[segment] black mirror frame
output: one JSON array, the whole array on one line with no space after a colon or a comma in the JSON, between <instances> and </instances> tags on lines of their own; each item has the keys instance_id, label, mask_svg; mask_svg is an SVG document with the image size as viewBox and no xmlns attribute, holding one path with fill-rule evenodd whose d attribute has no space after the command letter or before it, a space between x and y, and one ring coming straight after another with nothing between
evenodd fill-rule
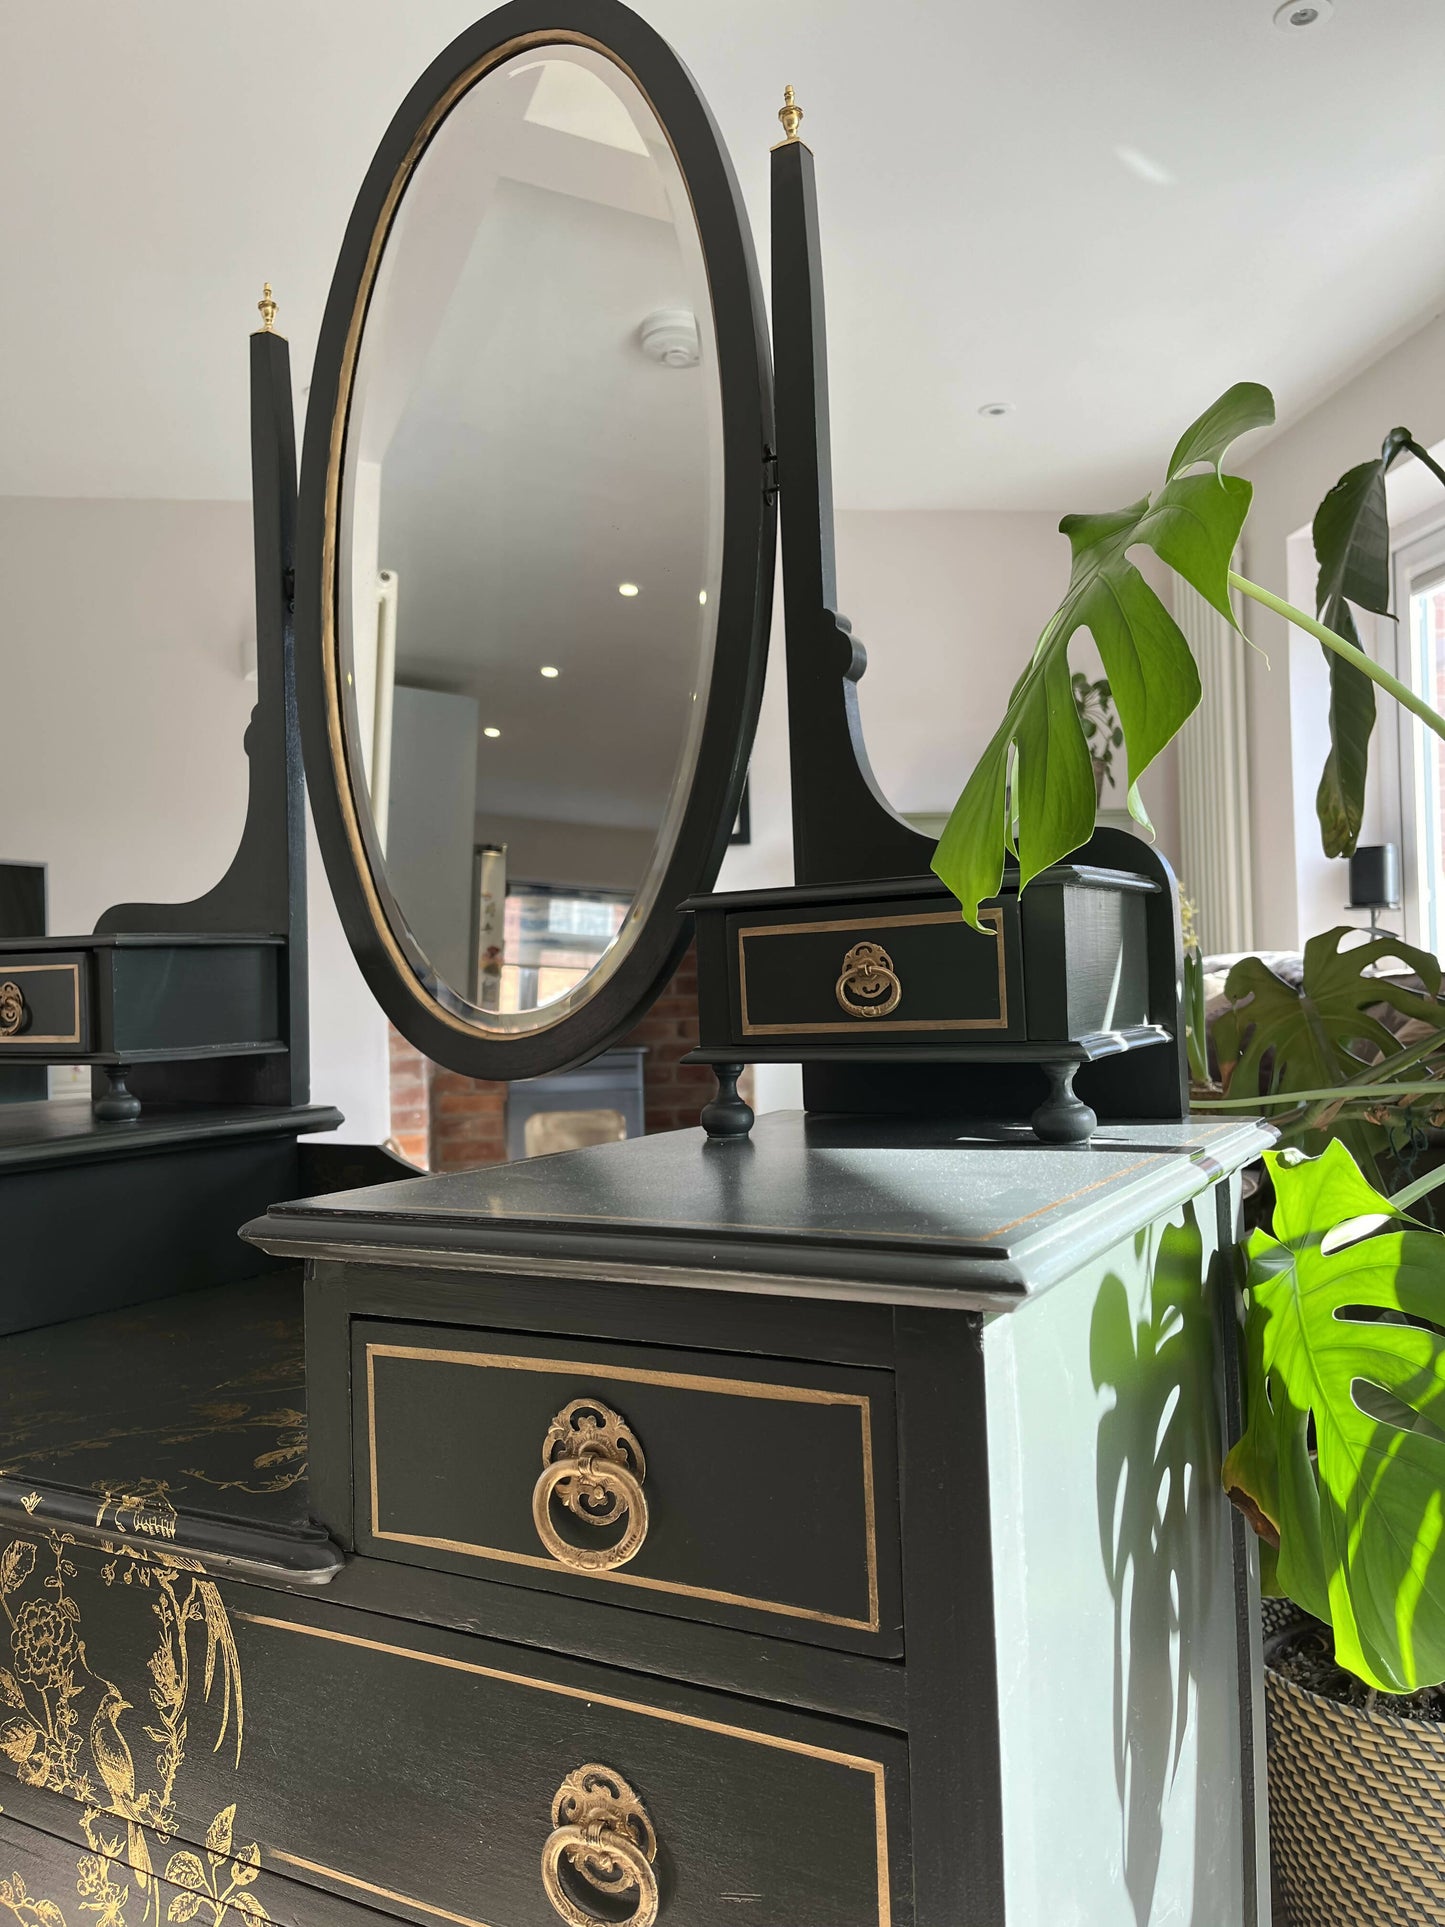
<instances>
[{"instance_id":1,"label":"black mirror frame","mask_svg":"<svg viewBox=\"0 0 1445 1927\"><path fill-rule=\"evenodd\" d=\"M539 1076L585 1061L628 1033L668 981L689 941L692 919L676 906L714 881L736 816L761 699L771 610L776 532L772 374L768 331L750 226L726 150L697 84L664 40L618 0L513 0L463 32L425 71L393 118L362 184L342 243L318 340L305 429L296 550L296 683L308 791L326 870L347 937L369 986L395 1027L430 1058L466 1076L504 1080ZM724 464L722 566L706 718L691 790L651 908L625 956L588 1001L556 1023L522 1031L503 1031L437 979L405 926L375 849L369 809L357 805L342 714L336 616L338 510L351 391L369 298L383 247L411 173L447 114L485 74L518 52L550 44L584 45L618 64L647 99L673 148L693 205L712 296L719 362Z\"/></svg>"}]
</instances>

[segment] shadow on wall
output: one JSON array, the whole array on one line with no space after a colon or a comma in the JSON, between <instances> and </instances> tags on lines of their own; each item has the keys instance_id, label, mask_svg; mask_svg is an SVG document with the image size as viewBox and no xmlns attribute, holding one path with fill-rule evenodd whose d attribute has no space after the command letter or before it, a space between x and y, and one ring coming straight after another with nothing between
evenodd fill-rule
<instances>
[{"instance_id":1,"label":"shadow on wall","mask_svg":"<svg viewBox=\"0 0 1445 1927\"><path fill-rule=\"evenodd\" d=\"M1217 1475L1221 1461L1216 1330L1199 1226L1191 1211L1182 1224L1165 1227L1149 1268L1148 1231L1135 1240L1140 1275L1149 1278L1147 1305L1133 1306L1123 1279L1112 1273L1102 1283L1091 1322L1090 1361L1095 1390L1114 1392L1114 1403L1100 1421L1095 1459L1100 1550L1114 1605L1113 1748L1125 1881L1138 1927L1151 1923L1170 1793L1192 1731L1192 1754L1201 1765L1230 1756L1231 1736L1223 1727L1217 1681L1200 1692L1205 1618L1221 1577L1210 1561L1224 1503ZM1196 1792L1192 1923L1215 1927L1221 1900L1239 1869L1218 1865L1205 1837L1217 1837L1206 1774ZM1222 1728L1217 1734L1198 1730L1205 1717Z\"/></svg>"}]
</instances>

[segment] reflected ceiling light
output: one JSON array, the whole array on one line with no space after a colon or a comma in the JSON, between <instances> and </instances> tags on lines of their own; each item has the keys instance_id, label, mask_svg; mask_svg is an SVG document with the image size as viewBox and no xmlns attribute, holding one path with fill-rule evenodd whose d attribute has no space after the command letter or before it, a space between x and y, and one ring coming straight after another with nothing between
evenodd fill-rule
<instances>
[{"instance_id":1,"label":"reflected ceiling light","mask_svg":"<svg viewBox=\"0 0 1445 1927\"><path fill-rule=\"evenodd\" d=\"M492 726L484 726L482 734L489 739L495 739L499 738L502 732L498 727Z\"/></svg>"},{"instance_id":2,"label":"reflected ceiling light","mask_svg":"<svg viewBox=\"0 0 1445 1927\"><path fill-rule=\"evenodd\" d=\"M667 367L679 368L696 366L700 359L699 333L696 318L689 309L659 309L643 319L638 330L638 339L643 352L651 359Z\"/></svg>"},{"instance_id":3,"label":"reflected ceiling light","mask_svg":"<svg viewBox=\"0 0 1445 1927\"><path fill-rule=\"evenodd\" d=\"M554 679L558 677L560 672L557 667L548 665L541 667L539 672L543 678Z\"/></svg>"},{"instance_id":4,"label":"reflected ceiling light","mask_svg":"<svg viewBox=\"0 0 1445 1927\"><path fill-rule=\"evenodd\" d=\"M976 412L983 418L997 418L1005 416L1013 411L1014 403L1003 401L997 401L981 404Z\"/></svg>"},{"instance_id":5,"label":"reflected ceiling light","mask_svg":"<svg viewBox=\"0 0 1445 1927\"><path fill-rule=\"evenodd\" d=\"M618 593L622 596L628 598L636 597L639 593L639 587L635 583L624 581L618 585Z\"/></svg>"},{"instance_id":6,"label":"reflected ceiling light","mask_svg":"<svg viewBox=\"0 0 1445 1927\"><path fill-rule=\"evenodd\" d=\"M698 601L700 606L706 606L708 601L708 593L706 589L702 589L699 593Z\"/></svg>"},{"instance_id":7,"label":"reflected ceiling light","mask_svg":"<svg viewBox=\"0 0 1445 1927\"><path fill-rule=\"evenodd\" d=\"M1307 29L1322 24L1331 18L1334 10L1333 0L1287 0L1274 13L1274 23L1281 31L1288 32Z\"/></svg>"}]
</instances>

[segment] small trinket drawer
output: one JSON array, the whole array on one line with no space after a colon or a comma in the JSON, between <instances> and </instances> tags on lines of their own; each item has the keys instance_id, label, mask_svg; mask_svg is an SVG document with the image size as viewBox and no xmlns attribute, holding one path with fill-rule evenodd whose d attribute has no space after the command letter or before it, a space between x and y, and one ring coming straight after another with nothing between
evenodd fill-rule
<instances>
[{"instance_id":1,"label":"small trinket drawer","mask_svg":"<svg viewBox=\"0 0 1445 1927\"><path fill-rule=\"evenodd\" d=\"M0 952L0 1058L127 1065L214 1055L247 1054L281 1050L283 944L279 938L214 936L191 938L100 935L73 939L11 940Z\"/></svg>"},{"instance_id":2,"label":"small trinket drawer","mask_svg":"<svg viewBox=\"0 0 1445 1927\"><path fill-rule=\"evenodd\" d=\"M887 1054L890 1058L1006 1056L1010 1047L1143 1032L1150 1028L1144 902L1157 886L1135 874L1067 863L1038 876L1022 899L1011 889L980 908L981 931L964 924L955 899L941 888L927 893L919 879L861 887L740 893L693 899L705 996L700 1060L716 1061L725 1048L741 1059Z\"/></svg>"},{"instance_id":3,"label":"small trinket drawer","mask_svg":"<svg viewBox=\"0 0 1445 1927\"><path fill-rule=\"evenodd\" d=\"M476 1575L863 1651L901 1651L896 1468L892 1387L888 1372L609 1344L584 1338L559 1341L358 1318L352 1326L355 1548L381 1558Z\"/></svg>"}]
</instances>

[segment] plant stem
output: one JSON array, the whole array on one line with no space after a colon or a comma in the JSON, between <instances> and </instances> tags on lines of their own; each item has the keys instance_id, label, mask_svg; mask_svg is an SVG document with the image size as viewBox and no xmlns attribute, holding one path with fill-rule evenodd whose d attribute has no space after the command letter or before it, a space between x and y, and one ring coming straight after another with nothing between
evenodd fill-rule
<instances>
[{"instance_id":1,"label":"plant stem","mask_svg":"<svg viewBox=\"0 0 1445 1927\"><path fill-rule=\"evenodd\" d=\"M1423 721L1438 735L1445 739L1445 718L1420 696L1378 664L1362 650L1303 611L1231 570L1230 585L1318 639L1324 646L1352 664Z\"/></svg>"},{"instance_id":2,"label":"plant stem","mask_svg":"<svg viewBox=\"0 0 1445 1927\"><path fill-rule=\"evenodd\" d=\"M1445 1096L1445 1081L1436 1080L1428 1083L1381 1083L1373 1087L1345 1083L1329 1089L1268 1093L1242 1098L1195 1098L1190 1108L1218 1110L1230 1109L1247 1110L1273 1104L1292 1104L1325 1100L1336 1102L1378 1102L1398 1097L1421 1095Z\"/></svg>"}]
</instances>

